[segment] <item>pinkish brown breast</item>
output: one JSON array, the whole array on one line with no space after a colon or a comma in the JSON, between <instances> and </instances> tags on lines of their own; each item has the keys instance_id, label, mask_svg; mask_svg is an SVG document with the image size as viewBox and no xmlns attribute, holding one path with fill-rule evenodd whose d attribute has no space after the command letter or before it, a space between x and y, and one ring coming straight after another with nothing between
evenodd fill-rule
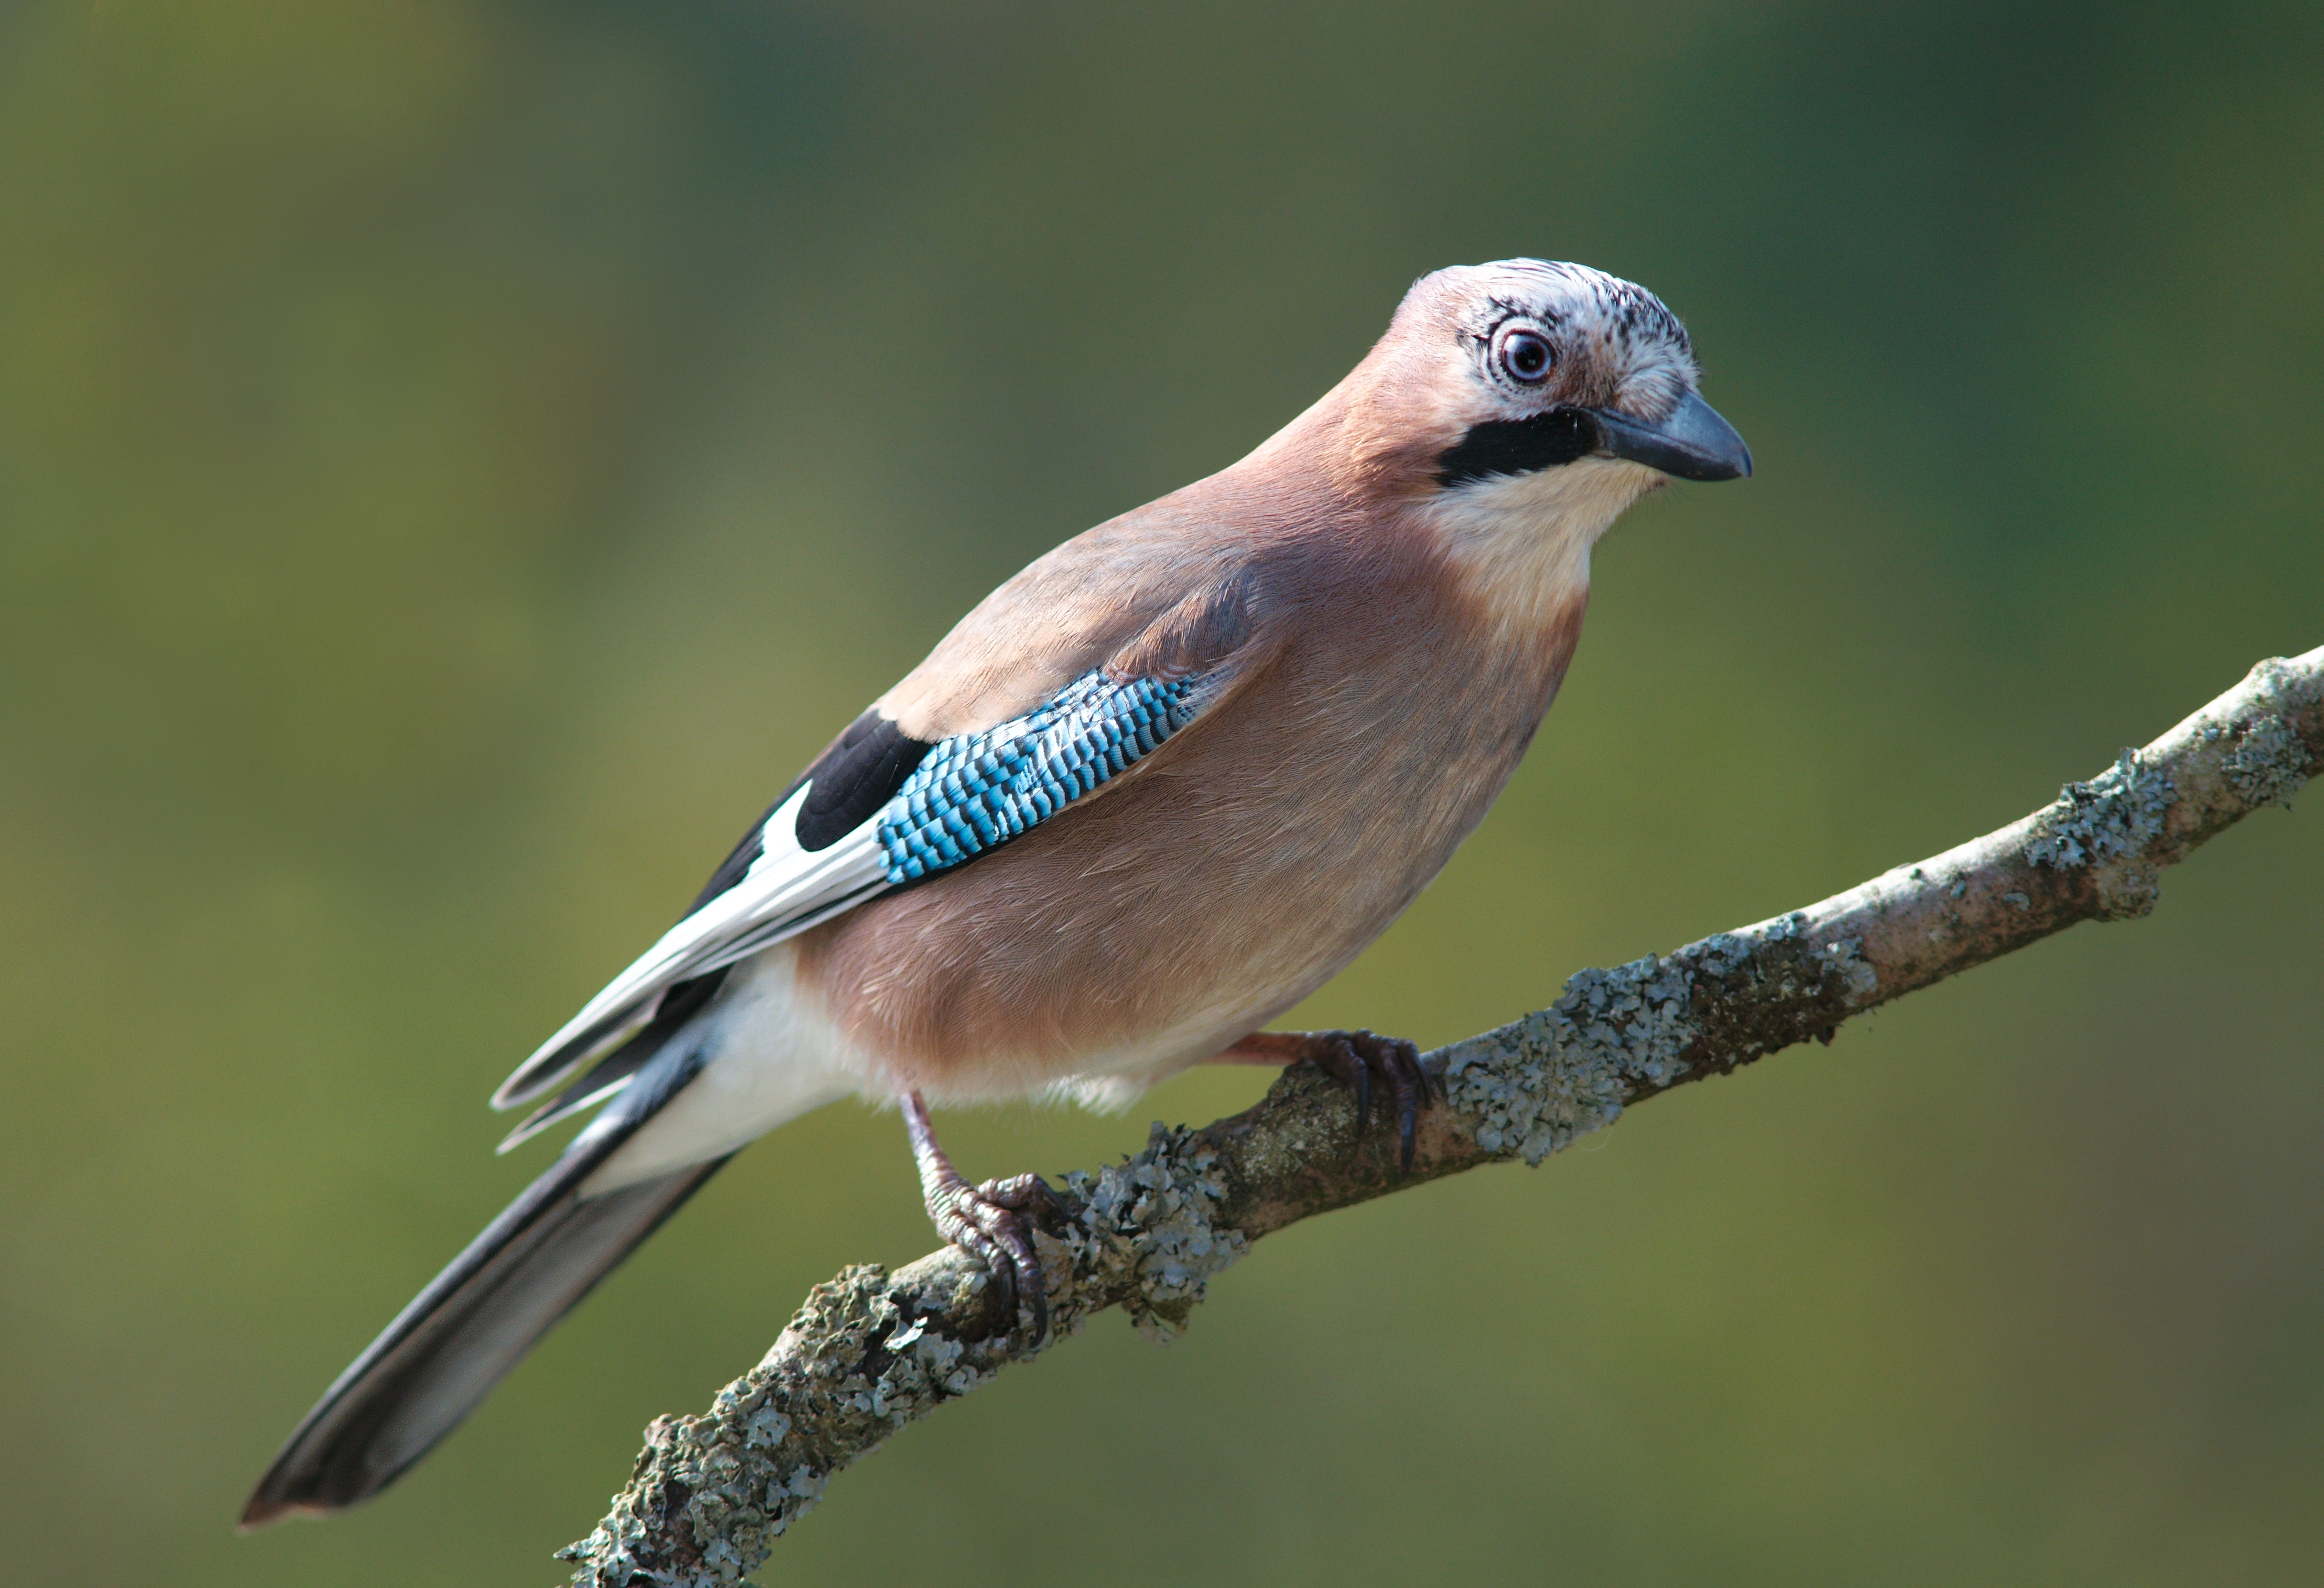
<instances>
[{"instance_id":1,"label":"pinkish brown breast","mask_svg":"<svg viewBox=\"0 0 2324 1588\"><path fill-rule=\"evenodd\" d=\"M1111 786L972 865L842 916L798 940L800 981L899 1089L915 1086L952 1100L1013 1097L1093 1072L1152 1079L1217 1051L1312 992L1380 933L1435 874L1498 796L1545 712L1579 635L1587 587L1578 583L1522 627L1485 610L1434 549L1434 537L1394 516L1360 526L1323 520L1281 531L1256 555L1268 592L1266 655L1230 696Z\"/></svg>"}]
</instances>

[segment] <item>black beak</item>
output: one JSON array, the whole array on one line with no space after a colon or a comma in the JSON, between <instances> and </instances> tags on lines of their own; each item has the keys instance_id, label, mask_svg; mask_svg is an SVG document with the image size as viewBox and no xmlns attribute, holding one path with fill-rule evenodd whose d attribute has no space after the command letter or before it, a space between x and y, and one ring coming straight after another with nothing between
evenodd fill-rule
<instances>
[{"instance_id":1,"label":"black beak","mask_svg":"<svg viewBox=\"0 0 2324 1588\"><path fill-rule=\"evenodd\" d=\"M1731 425L1699 396L1689 393L1661 424L1650 425L1607 409L1587 409L1600 433L1597 454L1632 461L1681 480L1712 482L1750 477L1753 470L1749 448Z\"/></svg>"}]
</instances>

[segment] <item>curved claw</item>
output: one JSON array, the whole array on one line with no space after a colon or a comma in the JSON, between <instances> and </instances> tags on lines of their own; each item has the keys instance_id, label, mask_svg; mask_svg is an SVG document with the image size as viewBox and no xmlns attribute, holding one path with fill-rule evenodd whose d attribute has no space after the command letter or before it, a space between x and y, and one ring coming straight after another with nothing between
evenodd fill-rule
<instances>
[{"instance_id":1,"label":"curved claw","mask_svg":"<svg viewBox=\"0 0 2324 1588\"><path fill-rule=\"evenodd\" d=\"M1053 1211L1058 1205L1054 1192L1038 1175L1027 1174L973 1185L958 1173L937 1143L924 1097L913 1090L898 1099L921 1172L925 1208L942 1238L979 1258L1001 1290L1001 1298L1013 1330L1019 1298L1029 1299L1033 1314L1033 1344L1038 1345L1047 1336L1047 1302L1045 1280L1031 1239L1033 1221L1025 1211L1037 1206Z\"/></svg>"},{"instance_id":2,"label":"curved claw","mask_svg":"<svg viewBox=\"0 0 2324 1588\"><path fill-rule=\"evenodd\" d=\"M964 1180L945 1187L929 1199L928 1212L941 1236L979 1258L1001 1289L1001 1299L1007 1316L1014 1317L1020 1299L1029 1303L1033 1317L1032 1343L1038 1345L1047 1336L1047 1302L1045 1279L1031 1241L1032 1222L1026 1211L1037 1204L1054 1205L1054 1193L1038 1176L1027 1174L973 1186Z\"/></svg>"},{"instance_id":3,"label":"curved claw","mask_svg":"<svg viewBox=\"0 0 2324 1588\"><path fill-rule=\"evenodd\" d=\"M1410 1170L1416 1152L1416 1126L1418 1109L1437 1099L1437 1086L1420 1063L1418 1047L1407 1040L1382 1036L1368 1030L1308 1033L1305 1060L1333 1077L1354 1094L1357 1112L1356 1138L1360 1143L1368 1130L1375 1076L1385 1083L1396 1103L1399 1150L1398 1174Z\"/></svg>"},{"instance_id":4,"label":"curved claw","mask_svg":"<svg viewBox=\"0 0 2324 1588\"><path fill-rule=\"evenodd\" d=\"M1055 1213L1059 1207L1055 1192L1039 1175L1028 1173L985 1182L975 1189L981 1198L1007 1211L1006 1234L1001 1238L1009 1253L1011 1290L1028 1298L1033 1316L1032 1343L1038 1345L1047 1336L1047 1281L1032 1242L1035 1209Z\"/></svg>"},{"instance_id":5,"label":"curved claw","mask_svg":"<svg viewBox=\"0 0 2324 1588\"><path fill-rule=\"evenodd\" d=\"M1323 1050L1330 1057L1322 1066L1355 1092L1357 1114L1355 1134L1359 1141L1368 1133L1372 1091L1371 1067L1355 1042L1356 1033L1335 1032L1321 1034Z\"/></svg>"}]
</instances>

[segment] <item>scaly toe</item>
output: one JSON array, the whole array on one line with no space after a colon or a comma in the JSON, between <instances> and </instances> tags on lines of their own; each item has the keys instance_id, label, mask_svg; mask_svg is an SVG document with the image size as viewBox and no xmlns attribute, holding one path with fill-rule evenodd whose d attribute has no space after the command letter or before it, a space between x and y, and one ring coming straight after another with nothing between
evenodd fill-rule
<instances>
[{"instance_id":1,"label":"scaly toe","mask_svg":"<svg viewBox=\"0 0 2324 1588\"><path fill-rule=\"evenodd\" d=\"M1020 1175L973 1187L964 1183L946 1198L944 1216L936 1218L939 1233L979 1259L1001 1288L1001 1301L1012 1320L1020 1299L1029 1301L1033 1316L1033 1343L1039 1344L1048 1334L1046 1282L1031 1242L1031 1222L1021 1210L1041 1204L1054 1205L1054 1193L1037 1175Z\"/></svg>"}]
</instances>

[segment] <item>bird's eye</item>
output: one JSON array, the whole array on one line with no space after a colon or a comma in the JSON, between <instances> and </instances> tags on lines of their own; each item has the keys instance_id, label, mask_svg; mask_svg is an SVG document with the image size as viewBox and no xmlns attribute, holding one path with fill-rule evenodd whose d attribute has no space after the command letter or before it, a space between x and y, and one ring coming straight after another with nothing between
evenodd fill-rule
<instances>
[{"instance_id":1,"label":"bird's eye","mask_svg":"<svg viewBox=\"0 0 2324 1588\"><path fill-rule=\"evenodd\" d=\"M1554 349L1545 336L1531 329L1517 328L1509 331L1502 337L1498 355L1504 370L1514 379L1528 384L1538 382L1547 376L1554 362Z\"/></svg>"}]
</instances>

